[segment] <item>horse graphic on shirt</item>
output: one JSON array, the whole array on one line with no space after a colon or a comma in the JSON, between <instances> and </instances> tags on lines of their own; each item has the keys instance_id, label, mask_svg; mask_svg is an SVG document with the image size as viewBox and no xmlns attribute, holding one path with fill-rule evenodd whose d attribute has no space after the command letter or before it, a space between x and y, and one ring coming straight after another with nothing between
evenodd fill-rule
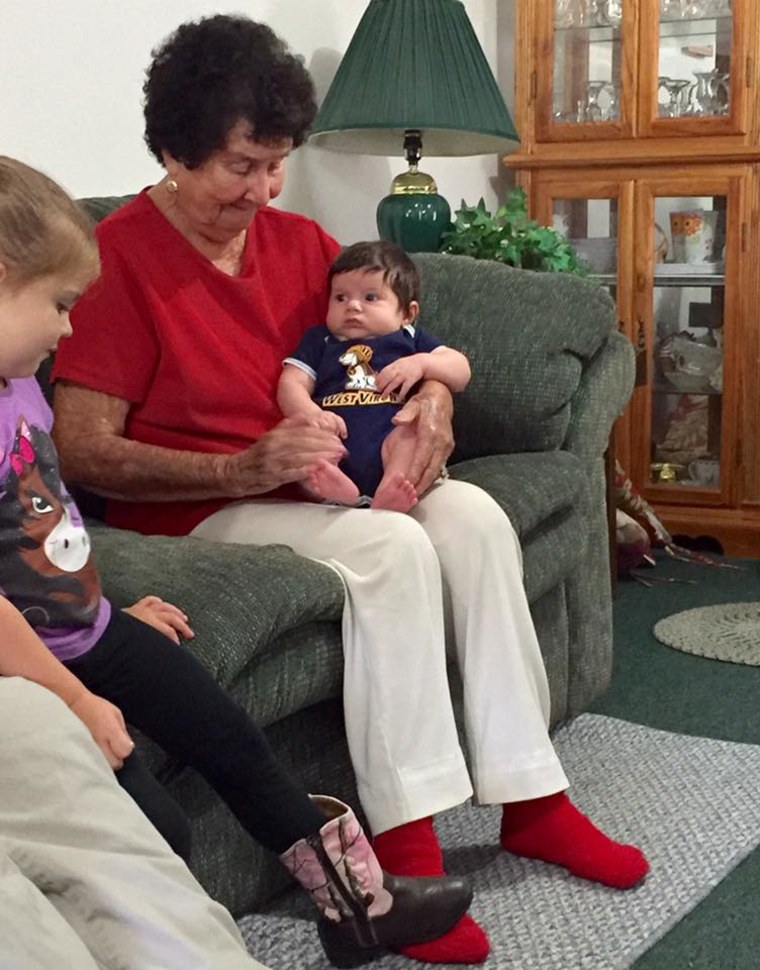
<instances>
[{"instance_id":1,"label":"horse graphic on shirt","mask_svg":"<svg viewBox=\"0 0 760 970\"><path fill-rule=\"evenodd\" d=\"M0 484L0 590L26 617L33 627L91 626L96 618L101 596L100 583L90 555L90 541L76 506L66 491L60 478L56 452L45 430L30 425L21 416L10 454L5 479Z\"/></svg>"}]
</instances>

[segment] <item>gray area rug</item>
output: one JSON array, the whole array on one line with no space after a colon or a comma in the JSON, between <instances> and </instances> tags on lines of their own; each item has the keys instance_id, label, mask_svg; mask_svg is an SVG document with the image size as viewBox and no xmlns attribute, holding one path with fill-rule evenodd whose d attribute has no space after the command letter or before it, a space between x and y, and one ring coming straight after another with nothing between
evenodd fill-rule
<instances>
[{"instance_id":1,"label":"gray area rug","mask_svg":"<svg viewBox=\"0 0 760 970\"><path fill-rule=\"evenodd\" d=\"M760 666L760 602L739 602L715 605L691 609L662 618L654 626L654 635L660 642L684 652L712 659L756 666Z\"/></svg>"},{"instance_id":2,"label":"gray area rug","mask_svg":"<svg viewBox=\"0 0 760 970\"><path fill-rule=\"evenodd\" d=\"M760 747L669 733L598 715L584 714L556 734L555 743L571 782L574 802L612 836L641 845L649 859L652 870L642 885L625 893L580 881L554 866L511 856L498 849L500 809L463 806L438 817L438 828L449 871L470 875L476 892L471 912L489 934L493 950L483 967L501 970L621 970L630 966L693 907L760 842ZM312 921L311 905L299 891L284 897L267 912L245 917L238 923L252 954L273 970L329 970ZM390 954L370 964L373 970L408 970L434 967Z\"/></svg>"}]
</instances>

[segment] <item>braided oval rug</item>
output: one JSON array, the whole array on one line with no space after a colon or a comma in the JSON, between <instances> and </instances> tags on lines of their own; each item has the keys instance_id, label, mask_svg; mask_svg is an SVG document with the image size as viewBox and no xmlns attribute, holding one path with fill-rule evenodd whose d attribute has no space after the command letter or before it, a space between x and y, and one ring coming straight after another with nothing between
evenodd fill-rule
<instances>
[{"instance_id":1,"label":"braided oval rug","mask_svg":"<svg viewBox=\"0 0 760 970\"><path fill-rule=\"evenodd\" d=\"M654 635L662 643L681 651L707 658L760 667L760 602L735 602L696 608L677 613L659 620L654 627Z\"/></svg>"}]
</instances>

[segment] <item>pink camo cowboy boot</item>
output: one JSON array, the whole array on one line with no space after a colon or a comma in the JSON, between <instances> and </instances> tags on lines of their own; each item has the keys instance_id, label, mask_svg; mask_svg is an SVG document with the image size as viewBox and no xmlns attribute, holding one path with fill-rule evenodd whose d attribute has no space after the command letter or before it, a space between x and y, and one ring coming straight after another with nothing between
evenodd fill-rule
<instances>
[{"instance_id":1,"label":"pink camo cowboy boot","mask_svg":"<svg viewBox=\"0 0 760 970\"><path fill-rule=\"evenodd\" d=\"M319 832L297 842L280 857L281 861L312 898L321 913L318 928L324 951L333 965L342 968L355 967L373 958L380 950L433 940L448 931L469 908L473 892L466 880L458 877L398 877L384 873L366 836L353 811L337 799L326 796L311 796L312 800L328 819Z\"/></svg>"}]
</instances>

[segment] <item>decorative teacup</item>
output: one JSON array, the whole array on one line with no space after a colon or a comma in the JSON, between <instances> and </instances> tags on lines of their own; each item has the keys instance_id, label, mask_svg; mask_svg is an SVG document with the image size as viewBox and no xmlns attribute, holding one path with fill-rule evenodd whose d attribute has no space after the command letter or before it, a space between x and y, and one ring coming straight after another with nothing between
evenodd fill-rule
<instances>
[{"instance_id":1,"label":"decorative teacup","mask_svg":"<svg viewBox=\"0 0 760 970\"><path fill-rule=\"evenodd\" d=\"M670 212L673 260L677 263L699 263L712 261L714 255L715 235L718 211L697 209L693 210Z\"/></svg>"},{"instance_id":2,"label":"decorative teacup","mask_svg":"<svg viewBox=\"0 0 760 970\"><path fill-rule=\"evenodd\" d=\"M688 472L691 480L703 487L715 488L719 485L720 471L720 464L717 459L707 458L699 458L692 461L688 464Z\"/></svg>"}]
</instances>

